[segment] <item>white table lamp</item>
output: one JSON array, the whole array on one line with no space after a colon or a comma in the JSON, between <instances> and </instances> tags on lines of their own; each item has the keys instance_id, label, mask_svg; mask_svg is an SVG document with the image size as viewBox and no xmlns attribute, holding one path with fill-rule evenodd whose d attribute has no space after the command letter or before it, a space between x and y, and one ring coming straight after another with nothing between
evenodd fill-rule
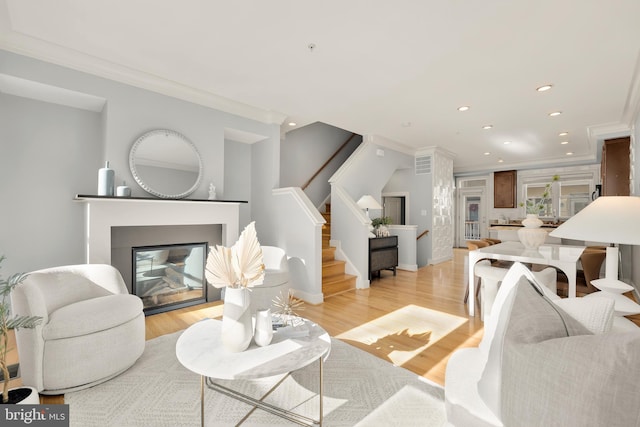
<instances>
[{"instance_id":1,"label":"white table lamp","mask_svg":"<svg viewBox=\"0 0 640 427\"><path fill-rule=\"evenodd\" d=\"M376 209L381 211L382 207L376 200L373 196L369 195L364 195L357 201L357 205L362 209L366 210L366 214L369 219L369 209Z\"/></svg>"},{"instance_id":2,"label":"white table lamp","mask_svg":"<svg viewBox=\"0 0 640 427\"><path fill-rule=\"evenodd\" d=\"M382 207L376 200L373 196L369 195L363 195L357 202L358 207L366 211L367 218L371 219L370 218L369 213L369 209L377 209L381 211ZM373 226L370 222L369 227L369 238L375 237L375 234L373 232Z\"/></svg>"},{"instance_id":3,"label":"white table lamp","mask_svg":"<svg viewBox=\"0 0 640 427\"><path fill-rule=\"evenodd\" d=\"M616 244L640 245L640 227L638 223L640 218L640 197L630 196L603 196L598 198L554 230L548 235L562 238ZM612 245L607 248L605 278L618 280L618 247Z\"/></svg>"}]
</instances>

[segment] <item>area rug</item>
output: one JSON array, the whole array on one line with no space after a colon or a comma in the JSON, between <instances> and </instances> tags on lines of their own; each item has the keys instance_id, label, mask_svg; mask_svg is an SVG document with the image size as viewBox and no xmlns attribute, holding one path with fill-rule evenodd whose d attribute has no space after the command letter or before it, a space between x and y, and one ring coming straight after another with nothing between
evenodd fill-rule
<instances>
[{"instance_id":1,"label":"area rug","mask_svg":"<svg viewBox=\"0 0 640 427\"><path fill-rule=\"evenodd\" d=\"M200 377L181 366L175 355L175 345L181 331L148 341L143 355L132 368L114 379L94 387L65 395L65 403L70 404L70 425L74 427L136 426L200 426ZM324 365L324 426L441 426L446 423L442 388L407 370L393 365L332 337L332 350ZM314 419L318 419L318 365L315 363L290 375L265 401L287 408ZM242 421L243 426L293 425L292 423L261 410L255 410L243 421L252 408L245 404L207 389L205 393L205 426L233 426ZM272 377L259 380L224 382L228 386L255 397L263 396L281 377Z\"/></svg>"}]
</instances>

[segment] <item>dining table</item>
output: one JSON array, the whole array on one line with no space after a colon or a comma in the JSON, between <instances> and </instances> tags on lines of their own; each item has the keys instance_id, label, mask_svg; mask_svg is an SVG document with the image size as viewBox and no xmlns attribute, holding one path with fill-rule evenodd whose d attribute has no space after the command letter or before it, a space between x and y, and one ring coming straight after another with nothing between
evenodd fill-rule
<instances>
[{"instance_id":1,"label":"dining table","mask_svg":"<svg viewBox=\"0 0 640 427\"><path fill-rule=\"evenodd\" d=\"M468 257L468 270L469 296L475 295L475 281L474 266L479 261L485 259L520 262L520 263L545 265L555 267L560 270L568 277L568 298L576 298L577 263L586 246L582 246L555 244L544 244L535 249L526 248L521 242L508 241L470 251ZM475 299L471 296L468 300L468 310L469 316L475 316Z\"/></svg>"}]
</instances>

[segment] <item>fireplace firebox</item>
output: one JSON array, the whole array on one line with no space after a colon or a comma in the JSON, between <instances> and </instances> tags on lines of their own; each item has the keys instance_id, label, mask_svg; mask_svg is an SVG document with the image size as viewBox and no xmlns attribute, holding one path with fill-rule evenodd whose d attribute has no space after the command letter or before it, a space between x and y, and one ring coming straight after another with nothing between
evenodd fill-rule
<instances>
[{"instance_id":1,"label":"fireplace firebox","mask_svg":"<svg viewBox=\"0 0 640 427\"><path fill-rule=\"evenodd\" d=\"M206 281L204 273L208 246L207 242L132 247L132 293L142 298L145 315L153 314L178 308L206 302Z\"/></svg>"}]
</instances>

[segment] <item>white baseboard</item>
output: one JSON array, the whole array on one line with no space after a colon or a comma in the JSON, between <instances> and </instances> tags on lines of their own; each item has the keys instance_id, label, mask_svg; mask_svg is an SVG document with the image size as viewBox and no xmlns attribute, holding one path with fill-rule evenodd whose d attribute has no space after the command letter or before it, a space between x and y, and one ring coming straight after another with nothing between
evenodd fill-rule
<instances>
[{"instance_id":1,"label":"white baseboard","mask_svg":"<svg viewBox=\"0 0 640 427\"><path fill-rule=\"evenodd\" d=\"M448 261L452 259L452 256L446 256L448 257L443 257L439 258L429 259L428 262L429 265L434 264L436 264Z\"/></svg>"},{"instance_id":2,"label":"white baseboard","mask_svg":"<svg viewBox=\"0 0 640 427\"><path fill-rule=\"evenodd\" d=\"M314 305L322 304L324 302L324 298L322 293L310 293L295 289L291 288L294 292L294 297L298 298L307 303Z\"/></svg>"},{"instance_id":3,"label":"white baseboard","mask_svg":"<svg viewBox=\"0 0 640 427\"><path fill-rule=\"evenodd\" d=\"M399 264L397 267L397 269L409 271L417 271L418 267L417 264L412 264L414 265L408 264Z\"/></svg>"}]
</instances>

